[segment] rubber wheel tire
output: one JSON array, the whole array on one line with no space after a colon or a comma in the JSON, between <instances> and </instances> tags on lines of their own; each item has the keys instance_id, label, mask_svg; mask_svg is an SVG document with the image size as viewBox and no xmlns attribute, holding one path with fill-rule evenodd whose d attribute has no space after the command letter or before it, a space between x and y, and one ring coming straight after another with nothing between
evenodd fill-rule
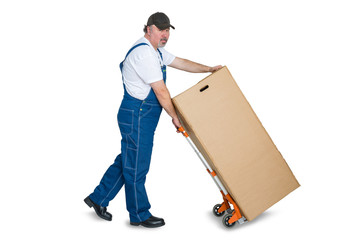
<instances>
[{"instance_id":1,"label":"rubber wheel tire","mask_svg":"<svg viewBox=\"0 0 351 240\"><path fill-rule=\"evenodd\" d=\"M218 212L219 208L223 205L220 204L216 204L213 208L213 214L217 217L219 217L224 215L226 211L224 211L220 213Z\"/></svg>"},{"instance_id":2,"label":"rubber wheel tire","mask_svg":"<svg viewBox=\"0 0 351 240\"><path fill-rule=\"evenodd\" d=\"M231 224L229 223L229 219L233 216L232 214L228 214L224 216L222 221L224 225L224 226L230 228L228 227L232 227L234 226L236 222L235 222Z\"/></svg>"}]
</instances>

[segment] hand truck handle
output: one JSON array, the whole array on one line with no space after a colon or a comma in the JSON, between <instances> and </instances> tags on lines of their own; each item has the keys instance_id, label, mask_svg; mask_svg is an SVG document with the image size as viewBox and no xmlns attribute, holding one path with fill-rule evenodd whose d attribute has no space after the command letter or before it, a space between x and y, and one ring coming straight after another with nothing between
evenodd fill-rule
<instances>
[{"instance_id":1,"label":"hand truck handle","mask_svg":"<svg viewBox=\"0 0 351 240\"><path fill-rule=\"evenodd\" d=\"M241 222L243 223L246 219L246 218L242 216L240 211L237 205L233 199L227 191L221 182L217 175L212 169L206 160L189 137L188 133L187 133L183 127L179 127L177 130L185 136L187 140L202 162L206 168L208 172L212 177L212 178L216 184L220 191L223 196L224 202L226 206L226 209L230 208L229 202L233 205L234 210L232 216L229 220L229 223L232 223L240 219L241 219L240 224Z\"/></svg>"},{"instance_id":2,"label":"hand truck handle","mask_svg":"<svg viewBox=\"0 0 351 240\"><path fill-rule=\"evenodd\" d=\"M183 127L179 127L177 130L181 133L184 134L182 135L188 138L190 136L188 134Z\"/></svg>"}]
</instances>

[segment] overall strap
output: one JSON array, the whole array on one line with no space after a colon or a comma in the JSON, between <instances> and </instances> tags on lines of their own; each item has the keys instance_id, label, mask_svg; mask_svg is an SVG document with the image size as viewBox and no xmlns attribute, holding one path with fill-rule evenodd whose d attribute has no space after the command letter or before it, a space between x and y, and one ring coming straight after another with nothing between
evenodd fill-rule
<instances>
[{"instance_id":1,"label":"overall strap","mask_svg":"<svg viewBox=\"0 0 351 240\"><path fill-rule=\"evenodd\" d=\"M120 66L120 69L122 73L123 65L123 64L125 60L132 51L136 48L142 45L149 45L146 43L140 43L136 45L131 48L127 53L124 60L121 62L119 66ZM162 59L162 54L161 57Z\"/></svg>"},{"instance_id":2,"label":"overall strap","mask_svg":"<svg viewBox=\"0 0 351 240\"><path fill-rule=\"evenodd\" d=\"M161 67L161 71L163 75L163 79L165 83L166 81L166 65L162 65ZM161 52L158 48L157 50L159 53L162 60L163 62L163 57Z\"/></svg>"},{"instance_id":3,"label":"overall strap","mask_svg":"<svg viewBox=\"0 0 351 240\"><path fill-rule=\"evenodd\" d=\"M157 47L157 50L159 53L162 60L163 62L163 57L161 52Z\"/></svg>"}]
</instances>

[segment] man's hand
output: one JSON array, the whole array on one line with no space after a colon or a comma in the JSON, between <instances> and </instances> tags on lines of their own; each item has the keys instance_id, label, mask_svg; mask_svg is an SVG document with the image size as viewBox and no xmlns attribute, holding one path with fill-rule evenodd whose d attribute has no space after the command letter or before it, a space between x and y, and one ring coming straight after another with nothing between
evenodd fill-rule
<instances>
[{"instance_id":1,"label":"man's hand","mask_svg":"<svg viewBox=\"0 0 351 240\"><path fill-rule=\"evenodd\" d=\"M179 133L179 130L178 130L181 126L181 124L178 117L176 117L172 119L172 122L176 128L178 133Z\"/></svg>"},{"instance_id":2,"label":"man's hand","mask_svg":"<svg viewBox=\"0 0 351 240\"><path fill-rule=\"evenodd\" d=\"M213 72L212 73L222 68L224 66L220 65L216 65L218 66L210 67L209 72Z\"/></svg>"}]
</instances>

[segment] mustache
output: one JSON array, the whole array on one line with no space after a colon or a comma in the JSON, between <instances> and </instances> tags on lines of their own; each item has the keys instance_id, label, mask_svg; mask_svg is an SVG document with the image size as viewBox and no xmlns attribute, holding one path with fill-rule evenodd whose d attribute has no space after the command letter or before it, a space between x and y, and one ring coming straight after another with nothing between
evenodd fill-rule
<instances>
[{"instance_id":1,"label":"mustache","mask_svg":"<svg viewBox=\"0 0 351 240\"><path fill-rule=\"evenodd\" d=\"M163 38L159 41L166 41L167 43L168 39L167 38Z\"/></svg>"}]
</instances>

